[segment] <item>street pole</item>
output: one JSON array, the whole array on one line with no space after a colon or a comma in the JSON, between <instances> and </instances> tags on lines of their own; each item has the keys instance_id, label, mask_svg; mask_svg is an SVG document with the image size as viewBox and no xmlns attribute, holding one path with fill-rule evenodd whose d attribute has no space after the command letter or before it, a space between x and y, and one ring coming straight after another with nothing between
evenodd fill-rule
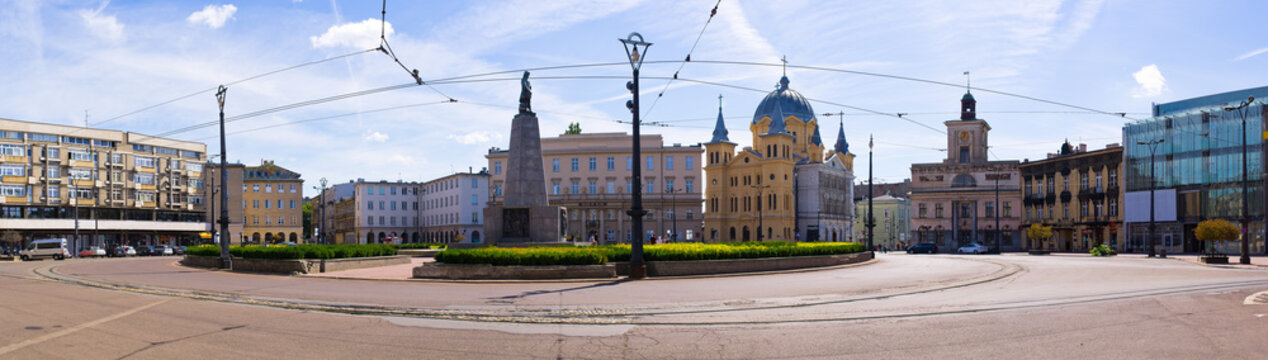
<instances>
[{"instance_id":1,"label":"street pole","mask_svg":"<svg viewBox=\"0 0 1268 360\"><path fill-rule=\"evenodd\" d=\"M1242 166L1242 211L1241 215L1242 235L1240 250L1241 255L1239 261L1240 264L1250 264L1249 251L1249 213L1248 200L1249 196L1248 185L1248 162L1246 120L1246 114L1247 106L1254 101L1253 95L1236 107L1225 107L1224 111L1237 111L1241 114ZM1268 226L1268 222L1264 225Z\"/></svg>"},{"instance_id":2,"label":"street pole","mask_svg":"<svg viewBox=\"0 0 1268 360\"><path fill-rule=\"evenodd\" d=\"M999 187L1000 171L999 167L996 167L994 177L995 175L995 202L992 216L995 218L995 239L996 251L1002 254L1002 234L1000 226L1000 214Z\"/></svg>"},{"instance_id":3,"label":"street pole","mask_svg":"<svg viewBox=\"0 0 1268 360\"><path fill-rule=\"evenodd\" d=\"M751 185L749 186L758 190L758 202L754 204L757 207L759 224L757 231L757 241L763 241L763 221L762 208L760 204L760 201L763 195L764 190L770 187L770 185Z\"/></svg>"},{"instance_id":4,"label":"street pole","mask_svg":"<svg viewBox=\"0 0 1268 360\"><path fill-rule=\"evenodd\" d=\"M868 170L869 174L868 183L868 213L865 222L865 226L867 229L867 234L866 245L868 250L872 251L874 246L873 241L875 223L874 222L873 197L873 151L874 143L871 135L869 135L869 153Z\"/></svg>"},{"instance_id":5,"label":"street pole","mask_svg":"<svg viewBox=\"0 0 1268 360\"><path fill-rule=\"evenodd\" d=\"M221 264L223 269L229 269L233 266L229 250L229 215L227 207L228 199L227 181L228 183L224 111L225 100L227 93L227 87L220 85L216 94L219 110L220 152L220 156L221 160L220 167L221 186L220 190L221 210L219 221L220 227L220 244Z\"/></svg>"},{"instance_id":6,"label":"street pole","mask_svg":"<svg viewBox=\"0 0 1268 360\"><path fill-rule=\"evenodd\" d=\"M319 244L327 244L325 216L324 211L326 205L327 199L325 195L326 187L328 183L327 179L323 177L319 180L321 185L320 202L321 200L320 209L320 227L317 235Z\"/></svg>"},{"instance_id":7,"label":"street pole","mask_svg":"<svg viewBox=\"0 0 1268 360\"><path fill-rule=\"evenodd\" d=\"M1150 199L1149 203L1150 211L1150 219L1147 236L1148 256L1152 258L1156 256L1154 233L1155 229L1155 208L1154 203L1156 183L1156 179L1154 170L1155 166L1155 150L1157 145L1163 143L1166 139L1157 139L1146 142L1137 142L1138 145L1148 145L1150 150Z\"/></svg>"},{"instance_id":8,"label":"street pole","mask_svg":"<svg viewBox=\"0 0 1268 360\"><path fill-rule=\"evenodd\" d=\"M627 101L626 105L632 114L632 126L633 130L632 149L633 156L632 163L632 194L631 209L626 213L632 217L632 237L629 279L641 279L646 277L646 269L643 257L643 218L646 213L642 206L641 151L640 137L639 92L639 71L645 54L652 43L646 42L640 34L633 32L628 35L626 39L618 39L624 46L632 68L632 81L627 83L627 88L632 94L632 100ZM641 56L639 49L639 45L643 47Z\"/></svg>"}]
</instances>

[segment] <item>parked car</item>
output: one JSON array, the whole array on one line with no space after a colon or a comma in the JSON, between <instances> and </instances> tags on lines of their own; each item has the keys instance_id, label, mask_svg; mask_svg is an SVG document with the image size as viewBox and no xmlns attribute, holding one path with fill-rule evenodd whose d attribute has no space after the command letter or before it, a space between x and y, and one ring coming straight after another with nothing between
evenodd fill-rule
<instances>
[{"instance_id":1,"label":"parked car","mask_svg":"<svg viewBox=\"0 0 1268 360\"><path fill-rule=\"evenodd\" d=\"M100 247L94 246L80 252L79 257L106 257L106 250Z\"/></svg>"},{"instance_id":2,"label":"parked car","mask_svg":"<svg viewBox=\"0 0 1268 360\"><path fill-rule=\"evenodd\" d=\"M154 248L155 253L151 255L160 256L164 256L173 255L176 253L171 246L161 245Z\"/></svg>"},{"instance_id":3,"label":"parked car","mask_svg":"<svg viewBox=\"0 0 1268 360\"><path fill-rule=\"evenodd\" d=\"M187 249L186 246L174 246L173 249L174 255L182 256L186 254Z\"/></svg>"},{"instance_id":4,"label":"parked car","mask_svg":"<svg viewBox=\"0 0 1268 360\"><path fill-rule=\"evenodd\" d=\"M33 259L46 257L56 260L61 260L71 256L71 254L67 247L67 239L63 238L54 238L50 239L33 240L27 247L19 252L20 258L24 261Z\"/></svg>"},{"instance_id":5,"label":"parked car","mask_svg":"<svg viewBox=\"0 0 1268 360\"><path fill-rule=\"evenodd\" d=\"M924 253L933 254L938 252L936 244L930 243L920 243L907 248L907 253L911 254L918 253Z\"/></svg>"},{"instance_id":6,"label":"parked car","mask_svg":"<svg viewBox=\"0 0 1268 360\"><path fill-rule=\"evenodd\" d=\"M109 254L109 256L114 257L120 257L137 256L137 252L134 247L123 245L123 246L115 246Z\"/></svg>"},{"instance_id":7,"label":"parked car","mask_svg":"<svg viewBox=\"0 0 1268 360\"><path fill-rule=\"evenodd\" d=\"M138 256L149 256L158 255L154 246L150 246L145 246L137 247L136 251Z\"/></svg>"},{"instance_id":8,"label":"parked car","mask_svg":"<svg viewBox=\"0 0 1268 360\"><path fill-rule=\"evenodd\" d=\"M960 253L976 254L980 254L989 252L989 250L986 246L976 243L970 243L970 244L960 247L956 250Z\"/></svg>"}]
</instances>

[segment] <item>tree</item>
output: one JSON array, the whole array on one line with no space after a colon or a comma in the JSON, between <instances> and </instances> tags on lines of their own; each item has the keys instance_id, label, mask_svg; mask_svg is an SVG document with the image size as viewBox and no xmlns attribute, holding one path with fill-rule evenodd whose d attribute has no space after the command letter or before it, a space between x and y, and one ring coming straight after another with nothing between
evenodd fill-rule
<instances>
[{"instance_id":1,"label":"tree","mask_svg":"<svg viewBox=\"0 0 1268 360\"><path fill-rule=\"evenodd\" d=\"M570 123L565 133L563 134L581 134L582 132L579 123Z\"/></svg>"},{"instance_id":2,"label":"tree","mask_svg":"<svg viewBox=\"0 0 1268 360\"><path fill-rule=\"evenodd\" d=\"M1204 220L1198 224L1194 232L1197 239L1208 244L1219 241L1229 241L1238 239L1240 235L1240 228L1226 220L1220 219ZM1214 254L1213 251L1208 251L1208 256ZM1211 249L1210 244L1206 248Z\"/></svg>"},{"instance_id":3,"label":"tree","mask_svg":"<svg viewBox=\"0 0 1268 360\"><path fill-rule=\"evenodd\" d=\"M13 230L6 230L0 237L0 243L7 244L8 247L15 247L20 246L23 239L21 235L17 232Z\"/></svg>"},{"instance_id":4,"label":"tree","mask_svg":"<svg viewBox=\"0 0 1268 360\"><path fill-rule=\"evenodd\" d=\"M1027 230L1027 234L1029 238L1033 239L1038 240L1042 243L1043 241L1048 239L1052 237L1052 226L1044 226L1036 223L1031 225ZM1042 244L1040 247L1043 248Z\"/></svg>"},{"instance_id":5,"label":"tree","mask_svg":"<svg viewBox=\"0 0 1268 360\"><path fill-rule=\"evenodd\" d=\"M312 239L316 239L314 231L313 220L314 204L311 202L305 202L302 207L302 222L303 234L307 237L311 236Z\"/></svg>"}]
</instances>

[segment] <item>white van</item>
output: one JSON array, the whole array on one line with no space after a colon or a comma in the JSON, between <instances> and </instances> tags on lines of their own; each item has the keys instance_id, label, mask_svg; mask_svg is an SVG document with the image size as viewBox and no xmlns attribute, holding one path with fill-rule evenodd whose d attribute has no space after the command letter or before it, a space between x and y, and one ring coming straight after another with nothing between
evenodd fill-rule
<instances>
[{"instance_id":1,"label":"white van","mask_svg":"<svg viewBox=\"0 0 1268 360\"><path fill-rule=\"evenodd\" d=\"M46 239L34 240L24 249L19 252L20 257L24 262L35 258L48 257L57 260L61 260L71 256L70 252L67 248L67 239L63 238Z\"/></svg>"}]
</instances>

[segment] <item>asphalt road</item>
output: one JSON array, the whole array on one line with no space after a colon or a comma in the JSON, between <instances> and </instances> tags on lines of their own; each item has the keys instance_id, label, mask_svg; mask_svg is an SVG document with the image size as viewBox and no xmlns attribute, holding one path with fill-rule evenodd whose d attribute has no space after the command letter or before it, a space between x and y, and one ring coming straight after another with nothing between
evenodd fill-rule
<instances>
[{"instance_id":1,"label":"asphalt road","mask_svg":"<svg viewBox=\"0 0 1268 360\"><path fill-rule=\"evenodd\" d=\"M801 273L609 283L467 284L361 281L236 274L171 267L172 258L18 263L0 264L0 359L233 358L870 358L1264 358L1268 345L1268 305L1243 305L1248 296L1268 289L1268 271L1216 269L1170 260L1121 258L998 256L924 256L888 255L871 265ZM323 304L493 312L532 317L565 314L579 324L535 324L374 315L351 315L328 311L298 310L100 289L50 280L32 270L107 282Z\"/></svg>"}]
</instances>

